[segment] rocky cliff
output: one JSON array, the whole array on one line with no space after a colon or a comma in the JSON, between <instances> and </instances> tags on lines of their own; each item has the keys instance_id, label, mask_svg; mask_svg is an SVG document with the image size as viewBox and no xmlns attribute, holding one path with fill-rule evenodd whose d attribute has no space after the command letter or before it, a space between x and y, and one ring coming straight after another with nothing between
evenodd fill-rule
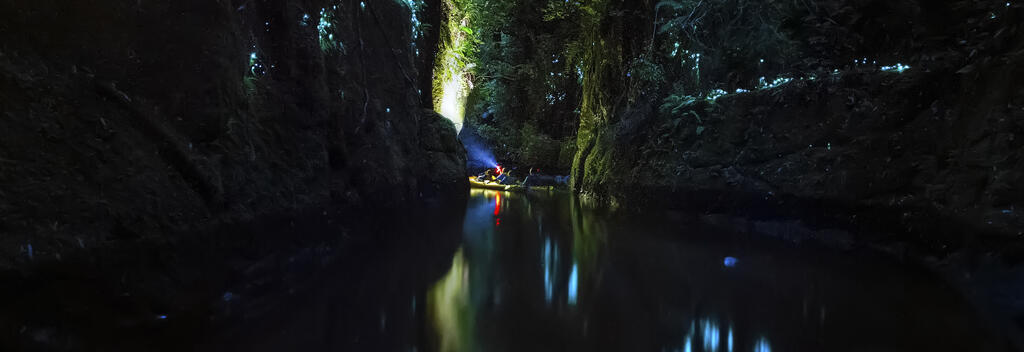
<instances>
[{"instance_id":1,"label":"rocky cliff","mask_svg":"<svg viewBox=\"0 0 1024 352\"><path fill-rule=\"evenodd\" d=\"M1021 76L1019 65L1000 64L977 75L958 75L952 71L891 73L857 72L795 82L770 90L726 96L712 102L701 100L678 106L688 113L665 116L649 104L631 108L622 120L601 130L581 172L580 188L589 194L622 203L647 202L686 207L750 210L791 215L810 210L832 218L843 213L845 225L871 224L900 227L901 232L931 232L936 249L961 245L964 238L941 237L951 232L999 234L1008 239L1019 238L1023 224L1021 214L1024 170L1022 148L1024 89L1007 77ZM856 219L853 215L866 209L883 218Z\"/></svg>"},{"instance_id":2,"label":"rocky cliff","mask_svg":"<svg viewBox=\"0 0 1024 352\"><path fill-rule=\"evenodd\" d=\"M433 197L464 187L465 153L450 122L423 108L417 86L421 76L407 3L391 1L294 1L194 0L163 2L113 1L77 3L47 1L0 1L0 237L0 267L41 260L59 260L62 253L141 239L162 239L176 232L204 229L218 223L244 222L268 214L279 215L332 204L347 209L396 207L423 197Z\"/></svg>"},{"instance_id":3,"label":"rocky cliff","mask_svg":"<svg viewBox=\"0 0 1024 352\"><path fill-rule=\"evenodd\" d=\"M573 187L590 199L634 210L654 205L686 210L704 220L733 230L845 248L870 247L925 265L963 289L966 295L1003 325L1019 346L1024 342L1024 308L1018 298L1024 271L1024 90L1018 77L1024 77L1024 31L1021 5L1001 2L835 0L787 10L784 2L723 2L714 6L686 6L666 23L674 24L707 14L702 31L674 26L652 34L635 24L648 22L664 3L606 1L583 41L593 43L587 51L577 152L573 167ZM777 48L778 43L786 46L777 56L761 56L756 50ZM679 50L688 44L710 54ZM748 11L757 4L775 11ZM666 35L676 28L683 28L678 36Z\"/></svg>"},{"instance_id":4,"label":"rocky cliff","mask_svg":"<svg viewBox=\"0 0 1024 352\"><path fill-rule=\"evenodd\" d=\"M759 66L733 63L734 57L756 63L758 57L713 45L705 31L678 39L659 32L652 38L635 25L656 12L634 11L641 3L608 2L604 11L626 15L600 17L589 32L596 44L588 50L581 121L573 181L575 189L596 198L625 205L662 204L699 210L784 215L820 213L830 226L883 229L911 235L906 239L940 252L992 235L1000 242L1020 240L1024 223L1023 153L1024 89L1014 77L1021 77L1024 43L1019 20L1021 8L1000 3L959 3L826 1L813 8L777 9L781 27L777 33L795 54L760 60L763 72L779 72L781 66L793 71L746 85L736 75L755 76ZM711 16L736 13L735 21L705 23L724 32L746 21L744 9L728 4L693 9ZM707 51L723 56L706 58L696 53L682 59L684 71L677 70L679 45L696 34ZM851 65L847 57L859 51L879 58L902 52L911 61L885 66L859 56ZM821 52L813 43L838 39L841 33L846 40L829 45L835 51ZM717 78L714 68L733 67L732 74ZM877 28L904 28L906 32L880 33ZM836 22L828 26L817 22L823 18Z\"/></svg>"}]
</instances>

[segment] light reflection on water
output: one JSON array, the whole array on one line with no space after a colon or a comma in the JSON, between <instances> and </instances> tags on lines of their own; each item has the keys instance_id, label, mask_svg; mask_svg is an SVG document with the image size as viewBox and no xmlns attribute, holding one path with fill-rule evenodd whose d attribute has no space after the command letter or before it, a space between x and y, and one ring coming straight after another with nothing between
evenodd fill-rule
<instances>
[{"instance_id":1,"label":"light reflection on water","mask_svg":"<svg viewBox=\"0 0 1024 352\"><path fill-rule=\"evenodd\" d=\"M564 195L528 194L473 190L464 211L459 207L455 219L439 216L409 222L394 232L408 235L376 250L352 252L340 274L322 282L330 285L296 297L297 304L282 306L265 327L238 334L230 350L263 351L648 351L758 352L779 351L1007 351L1005 340L991 337L955 292L921 271L871 255L803 249L758 238L732 235L677 216L675 220L653 211L625 218L582 206L575 198Z\"/></svg>"},{"instance_id":2,"label":"light reflection on water","mask_svg":"<svg viewBox=\"0 0 1024 352\"><path fill-rule=\"evenodd\" d=\"M727 350L728 352L732 352L733 350L734 343L733 336L733 330L731 326L728 331L727 342Z\"/></svg>"},{"instance_id":3,"label":"light reflection on water","mask_svg":"<svg viewBox=\"0 0 1024 352\"><path fill-rule=\"evenodd\" d=\"M725 336L723 336L718 321L704 317L704 319L699 319L699 330L693 329L693 322L687 324L687 332L680 348L672 350L675 351L693 351L693 341L697 340L701 342L701 351L710 352L718 352L724 337L727 352L734 352L734 338L733 327L729 327ZM771 348L769 343L765 338L761 337L756 340L753 347L753 351L758 352L770 352Z\"/></svg>"},{"instance_id":4,"label":"light reflection on water","mask_svg":"<svg viewBox=\"0 0 1024 352\"><path fill-rule=\"evenodd\" d=\"M469 304L469 295L470 283L468 279L470 269L464 258L463 250L459 249L453 259L450 271L432 287L427 296L430 317L439 337L439 351L444 352L467 351L472 349L473 326L475 326L473 310L474 305Z\"/></svg>"},{"instance_id":5,"label":"light reflection on water","mask_svg":"<svg viewBox=\"0 0 1024 352\"><path fill-rule=\"evenodd\" d=\"M705 351L717 352L720 340L720 336L718 326L715 322L706 319L701 321L703 346Z\"/></svg>"},{"instance_id":6,"label":"light reflection on water","mask_svg":"<svg viewBox=\"0 0 1024 352\"><path fill-rule=\"evenodd\" d=\"M502 306L503 291L517 298L516 306L506 308L525 315L555 332L563 328L587 336L590 319L599 318L606 307L595 304L584 304L579 312L575 309L589 293L601 290L602 276L607 276L609 251L608 244L609 229L603 214L581 206L575 199L568 197L552 197L473 189L463 230L464 245L456 254L450 270L434 286L428 296L432 321L438 334L438 349L444 351L488 350L488 342L482 341L473 346L469 335L487 333L475 330L496 328L502 324L472 324L474 313L479 322L505 319L508 312ZM697 350L718 352L723 343L732 352L735 344L732 324L724 337L717 319L705 318L685 322L683 345L673 349L670 342L662 346L670 350ZM527 288L531 285L528 258L536 258L538 294L544 305L539 306L528 304L532 295ZM650 271L635 279L661 280L657 271ZM726 257L726 267L735 267L735 258ZM536 252L529 254L530 243L536 243ZM513 325L520 329L531 321ZM507 281L512 277L518 278L519 282ZM674 314L670 309L660 313ZM761 334L755 330L750 336Z\"/></svg>"},{"instance_id":7,"label":"light reflection on water","mask_svg":"<svg viewBox=\"0 0 1024 352\"><path fill-rule=\"evenodd\" d=\"M443 351L612 350L702 351L843 350L855 345L871 350L900 350L911 346L953 351L976 342L971 334L936 334L941 330L970 330L949 295L935 295L936 285L925 280L905 277L906 270L889 270L890 263L825 255L817 256L789 248L760 248L746 240L699 237L708 231L662 220L626 221L583 207L573 197L472 190L463 227L463 243L452 259L449 271L430 287L427 297L428 323L435 334L422 349ZM916 330L917 325L893 317L947 322ZM826 305L830 309L827 321L824 313Z\"/></svg>"},{"instance_id":8,"label":"light reflection on water","mask_svg":"<svg viewBox=\"0 0 1024 352\"><path fill-rule=\"evenodd\" d=\"M756 343L755 342L754 352L771 352L771 348L767 340L767 339L763 338L763 337L758 339Z\"/></svg>"},{"instance_id":9,"label":"light reflection on water","mask_svg":"<svg viewBox=\"0 0 1024 352\"><path fill-rule=\"evenodd\" d=\"M575 305L577 301L578 291L578 264L574 263L570 274L568 286L568 303L571 305Z\"/></svg>"}]
</instances>

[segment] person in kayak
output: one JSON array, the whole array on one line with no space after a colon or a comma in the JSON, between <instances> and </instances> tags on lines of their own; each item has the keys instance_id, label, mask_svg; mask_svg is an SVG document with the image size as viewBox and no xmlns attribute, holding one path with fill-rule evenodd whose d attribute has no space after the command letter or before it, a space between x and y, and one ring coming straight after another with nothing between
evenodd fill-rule
<instances>
[{"instance_id":1,"label":"person in kayak","mask_svg":"<svg viewBox=\"0 0 1024 352\"><path fill-rule=\"evenodd\" d=\"M511 175L511 170L508 170L497 176L496 181L500 184L511 184L512 182L513 177Z\"/></svg>"},{"instance_id":2,"label":"person in kayak","mask_svg":"<svg viewBox=\"0 0 1024 352\"><path fill-rule=\"evenodd\" d=\"M488 182L494 181L494 170L488 168L484 172L477 176L477 182L487 183Z\"/></svg>"}]
</instances>

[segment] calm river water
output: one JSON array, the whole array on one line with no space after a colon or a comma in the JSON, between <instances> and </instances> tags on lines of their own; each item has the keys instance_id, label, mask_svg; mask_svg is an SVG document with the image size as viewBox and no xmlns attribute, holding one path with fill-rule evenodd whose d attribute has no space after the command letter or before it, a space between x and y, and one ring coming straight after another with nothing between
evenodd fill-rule
<instances>
[{"instance_id":1,"label":"calm river water","mask_svg":"<svg viewBox=\"0 0 1024 352\"><path fill-rule=\"evenodd\" d=\"M395 240L349 259L337 276L258 319L240 325L206 346L211 350L280 351L691 351L1006 351L1005 341L992 336L957 292L923 270L878 255L828 250L721 232L660 213L621 217L582 207L574 197L564 194L525 194L472 190L461 226L443 226L445 219L427 219L421 222L396 216L395 222L408 222L412 229Z\"/></svg>"}]
</instances>

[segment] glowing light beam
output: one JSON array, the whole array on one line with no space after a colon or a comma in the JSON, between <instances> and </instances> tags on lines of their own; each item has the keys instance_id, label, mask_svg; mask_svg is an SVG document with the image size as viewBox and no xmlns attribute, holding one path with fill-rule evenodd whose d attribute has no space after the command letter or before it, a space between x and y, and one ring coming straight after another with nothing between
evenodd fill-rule
<instances>
[{"instance_id":1,"label":"glowing light beam","mask_svg":"<svg viewBox=\"0 0 1024 352\"><path fill-rule=\"evenodd\" d=\"M455 126L457 132L460 132L463 126L465 109L465 98L466 92L463 83L462 74L456 74L442 84L442 95L438 109L438 113L451 121Z\"/></svg>"}]
</instances>

